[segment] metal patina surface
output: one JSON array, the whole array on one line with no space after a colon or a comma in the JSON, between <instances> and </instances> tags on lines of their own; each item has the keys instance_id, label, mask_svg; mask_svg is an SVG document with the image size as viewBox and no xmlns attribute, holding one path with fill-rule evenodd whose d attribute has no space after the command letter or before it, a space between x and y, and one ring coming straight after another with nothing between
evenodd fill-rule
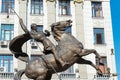
<instances>
[{"instance_id":1,"label":"metal patina surface","mask_svg":"<svg viewBox=\"0 0 120 80\"><path fill-rule=\"evenodd\" d=\"M95 68L98 72L100 74L101 74L101 70L94 64L90 61L84 59L81 57L88 55L92 53L94 53L99 59L99 61L101 57L100 56L95 49L84 49L84 48L81 42L77 40L74 36L65 32L65 29L69 26L73 26L71 25L72 21L70 20L68 20L56 22L51 25L51 28L52 34L55 40L57 41L58 45L55 45L46 37L50 35L50 32L46 30L45 32L37 32L36 29L36 24L32 24L31 27L32 31L28 31L21 18L20 17L19 21L22 28L25 33L16 37L10 42L10 46L9 47L11 51L15 56L16 58L25 62L27 62L26 68L17 72L14 78L14 80L21 80L22 75L25 73L26 76L31 79L38 80L51 80L52 74L59 72L65 71L67 69L75 63L81 64L85 64L90 65ZM29 40L29 39L33 39L38 42L42 43L44 47L44 51L43 52L45 55L40 56L40 58L37 58L33 60L29 60L28 54L22 51L22 46L25 42Z\"/></svg>"}]
</instances>

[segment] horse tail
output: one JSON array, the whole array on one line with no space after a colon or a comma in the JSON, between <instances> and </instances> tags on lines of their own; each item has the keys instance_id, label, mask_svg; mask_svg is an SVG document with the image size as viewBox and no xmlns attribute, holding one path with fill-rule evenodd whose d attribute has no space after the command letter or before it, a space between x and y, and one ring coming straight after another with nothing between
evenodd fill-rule
<instances>
[{"instance_id":1,"label":"horse tail","mask_svg":"<svg viewBox=\"0 0 120 80\"><path fill-rule=\"evenodd\" d=\"M14 77L14 80L21 80L22 75L25 73L25 70L21 70L17 72Z\"/></svg>"}]
</instances>

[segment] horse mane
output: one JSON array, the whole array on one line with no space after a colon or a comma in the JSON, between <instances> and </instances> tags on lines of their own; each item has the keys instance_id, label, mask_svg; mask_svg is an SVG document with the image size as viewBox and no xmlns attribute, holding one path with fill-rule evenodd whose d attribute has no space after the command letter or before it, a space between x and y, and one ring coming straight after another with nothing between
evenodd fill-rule
<instances>
[{"instance_id":1,"label":"horse mane","mask_svg":"<svg viewBox=\"0 0 120 80\"><path fill-rule=\"evenodd\" d=\"M60 41L63 34L66 33L65 29L66 31L66 27L71 26L70 23L73 21L69 20L65 20L67 21L60 21L52 24L51 27L52 34L56 41Z\"/></svg>"}]
</instances>

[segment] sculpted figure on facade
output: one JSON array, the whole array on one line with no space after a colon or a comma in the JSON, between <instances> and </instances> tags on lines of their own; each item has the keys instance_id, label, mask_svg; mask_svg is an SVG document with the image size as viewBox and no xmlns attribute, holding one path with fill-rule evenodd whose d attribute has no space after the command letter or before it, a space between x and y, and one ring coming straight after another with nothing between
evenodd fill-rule
<instances>
[{"instance_id":1,"label":"sculpted figure on facade","mask_svg":"<svg viewBox=\"0 0 120 80\"><path fill-rule=\"evenodd\" d=\"M40 32L40 33L36 31L36 26L34 23L32 26L32 31L28 31L28 30L23 23L22 19L20 19L20 24L22 28L25 33L25 34L15 37L10 43L10 49L15 56L18 56L15 58L17 58L25 62L27 62L26 67L25 69L18 71L14 78L14 80L21 80L21 76L25 73L26 76L31 79L38 80L51 80L52 74L59 72L65 71L66 70L75 63L80 64L86 64L90 65L95 68L98 72L98 74L102 74L101 70L94 64L91 61L83 59L82 57L88 55L92 53L96 55L99 59L99 61L101 57L100 56L95 49L84 49L84 48L81 42L77 40L74 36L66 32L65 33L65 29L69 26L73 26L71 25L72 21L70 20L68 20L56 22L51 25L51 31L54 38L57 42L59 44L55 46L55 45L46 37L50 35L49 31L44 32ZM29 60L27 53L24 53L21 48L24 43L30 39L35 39L35 41L40 42L43 44L44 48L45 55L42 55L38 58L33 59L35 60Z\"/></svg>"}]
</instances>

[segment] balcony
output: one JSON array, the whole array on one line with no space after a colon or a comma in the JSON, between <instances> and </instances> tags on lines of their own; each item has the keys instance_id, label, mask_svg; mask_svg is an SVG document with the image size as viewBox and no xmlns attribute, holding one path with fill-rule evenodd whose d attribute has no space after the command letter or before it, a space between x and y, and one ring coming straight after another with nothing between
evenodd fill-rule
<instances>
[{"instance_id":1,"label":"balcony","mask_svg":"<svg viewBox=\"0 0 120 80\"><path fill-rule=\"evenodd\" d=\"M102 75L96 75L94 76L94 80L110 80L110 76L108 74L104 74Z\"/></svg>"},{"instance_id":2,"label":"balcony","mask_svg":"<svg viewBox=\"0 0 120 80\"><path fill-rule=\"evenodd\" d=\"M63 74L63 73L59 75L59 78L62 80L77 80L76 74Z\"/></svg>"},{"instance_id":3,"label":"balcony","mask_svg":"<svg viewBox=\"0 0 120 80\"><path fill-rule=\"evenodd\" d=\"M63 73L59 75L59 78L62 80L78 80L76 76L76 74L63 74ZM14 76L14 73L9 73L3 72L1 73L0 71L0 80L13 80ZM26 79L28 78L25 79L21 78L24 80L34 80L32 79ZM51 79L51 80L55 80L54 79ZM59 79L55 79L56 80L57 80Z\"/></svg>"},{"instance_id":4,"label":"balcony","mask_svg":"<svg viewBox=\"0 0 120 80\"><path fill-rule=\"evenodd\" d=\"M14 73L12 73L0 72L0 80L13 80L14 78ZM32 80L34 79L22 78L22 80Z\"/></svg>"},{"instance_id":5,"label":"balcony","mask_svg":"<svg viewBox=\"0 0 120 80\"><path fill-rule=\"evenodd\" d=\"M9 73L3 72L1 73L0 74L0 80L13 80L14 74L15 73Z\"/></svg>"}]
</instances>

